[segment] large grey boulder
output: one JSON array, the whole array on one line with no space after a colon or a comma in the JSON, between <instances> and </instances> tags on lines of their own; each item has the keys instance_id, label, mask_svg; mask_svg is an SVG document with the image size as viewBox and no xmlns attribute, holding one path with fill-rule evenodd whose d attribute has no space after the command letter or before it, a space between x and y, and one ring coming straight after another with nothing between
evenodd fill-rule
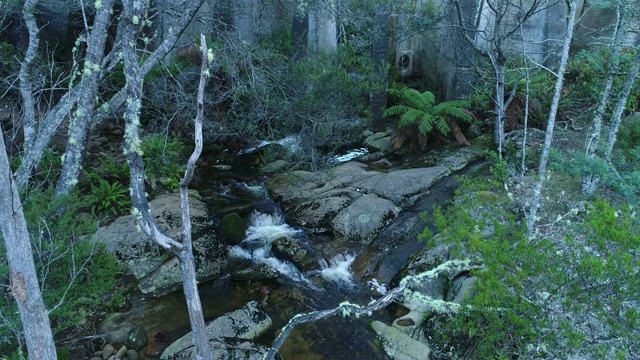
<instances>
[{"instance_id":1,"label":"large grey boulder","mask_svg":"<svg viewBox=\"0 0 640 360\"><path fill-rule=\"evenodd\" d=\"M260 350L247 341L241 342L242 346L235 347L226 346L230 342L238 342L238 339L245 340L252 340L263 334L272 326L272 322L270 318L263 310L257 301L253 301L248 303L241 309L226 314L219 317L207 324L205 331L212 347L212 351L215 359L254 359ZM174 342L165 349L160 358L164 360L169 359L173 360L182 359L194 359L192 335L190 332Z\"/></svg>"},{"instance_id":2,"label":"large grey boulder","mask_svg":"<svg viewBox=\"0 0 640 360\"><path fill-rule=\"evenodd\" d=\"M413 338L409 335L396 328L387 325L379 321L371 321L370 326L376 333L381 340L384 349L386 353L391 359L398 360L420 360L429 359L432 351L428 345Z\"/></svg>"},{"instance_id":3,"label":"large grey boulder","mask_svg":"<svg viewBox=\"0 0 640 360\"><path fill-rule=\"evenodd\" d=\"M438 153L435 166L406 169L391 169L387 172L376 171L366 164L355 161L346 162L332 168L316 172L298 171L276 175L268 179L265 184L268 191L290 217L292 222L310 232L322 232L327 231L345 239L359 241L366 244L370 243L404 210L408 209L426 195L431 187L453 172L460 170L470 162L478 158L482 149L474 147L466 147L454 151Z\"/></svg>"},{"instance_id":4,"label":"large grey boulder","mask_svg":"<svg viewBox=\"0 0 640 360\"><path fill-rule=\"evenodd\" d=\"M131 214L119 218L109 225L98 229L91 240L105 244L105 250L115 255L123 266L137 279L139 288L143 294L156 297L178 290L181 286L181 275L177 259L161 253L157 245L145 234L138 230L137 221ZM190 191L190 209L195 263L198 281L205 281L214 279L220 276L222 270L226 265L226 246L214 236L213 223L208 214L206 204L199 199L199 195L194 191ZM182 230L182 225L180 203L180 197L178 193L162 194L149 203L150 207L159 226L171 236L178 239Z\"/></svg>"}]
</instances>

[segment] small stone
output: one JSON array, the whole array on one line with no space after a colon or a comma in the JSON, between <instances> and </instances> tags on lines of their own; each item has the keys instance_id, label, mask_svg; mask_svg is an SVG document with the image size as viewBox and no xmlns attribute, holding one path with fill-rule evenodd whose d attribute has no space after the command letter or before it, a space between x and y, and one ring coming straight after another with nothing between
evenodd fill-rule
<instances>
[{"instance_id":1,"label":"small stone","mask_svg":"<svg viewBox=\"0 0 640 360\"><path fill-rule=\"evenodd\" d=\"M396 324L400 326L411 326L415 325L415 323L412 319L408 318L406 319L402 319L397 321Z\"/></svg>"},{"instance_id":2,"label":"small stone","mask_svg":"<svg viewBox=\"0 0 640 360\"><path fill-rule=\"evenodd\" d=\"M128 360L138 360L138 355L136 351L131 349L128 349L126 353L126 358L127 356Z\"/></svg>"},{"instance_id":3,"label":"small stone","mask_svg":"<svg viewBox=\"0 0 640 360\"><path fill-rule=\"evenodd\" d=\"M126 356L127 350L128 350L126 346L122 346L118 351L116 354L116 359L121 359Z\"/></svg>"},{"instance_id":4,"label":"small stone","mask_svg":"<svg viewBox=\"0 0 640 360\"><path fill-rule=\"evenodd\" d=\"M101 357L94 356L89 359L91 360L103 360L102 357Z\"/></svg>"},{"instance_id":5,"label":"small stone","mask_svg":"<svg viewBox=\"0 0 640 360\"><path fill-rule=\"evenodd\" d=\"M107 344L103 347L102 352L102 359L105 360L110 359L110 358L116 351L112 344Z\"/></svg>"},{"instance_id":6,"label":"small stone","mask_svg":"<svg viewBox=\"0 0 640 360\"><path fill-rule=\"evenodd\" d=\"M238 214L234 212L224 216L221 221L220 227L222 232L224 236L230 244L237 244L241 242L245 237L246 230L247 226L245 220Z\"/></svg>"},{"instance_id":7,"label":"small stone","mask_svg":"<svg viewBox=\"0 0 640 360\"><path fill-rule=\"evenodd\" d=\"M168 344L158 341L153 341L145 346L143 350L143 354L147 357L157 357L161 355L164 350L168 345Z\"/></svg>"},{"instance_id":8,"label":"small stone","mask_svg":"<svg viewBox=\"0 0 640 360\"><path fill-rule=\"evenodd\" d=\"M126 347L129 349L137 350L141 348L145 345L147 341L147 337L145 332L142 327L138 326L130 331L125 342Z\"/></svg>"}]
</instances>

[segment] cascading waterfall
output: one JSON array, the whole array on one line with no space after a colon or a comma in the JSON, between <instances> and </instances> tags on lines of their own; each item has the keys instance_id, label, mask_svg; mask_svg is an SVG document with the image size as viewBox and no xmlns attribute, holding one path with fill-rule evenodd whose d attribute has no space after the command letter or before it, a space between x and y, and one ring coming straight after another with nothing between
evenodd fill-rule
<instances>
[{"instance_id":1,"label":"cascading waterfall","mask_svg":"<svg viewBox=\"0 0 640 360\"><path fill-rule=\"evenodd\" d=\"M298 282L302 282L312 285L311 281L298 269L290 262L276 258L272 253L271 249L272 245L277 239L285 238L296 241L304 232L285 223L282 215L278 212L267 214L255 211L251 214L245 239L238 245L229 248L229 256L234 258L245 259L269 266L288 278ZM306 275L320 275L323 279L351 287L354 286L350 267L355 259L355 255L338 254L328 261L324 259L319 259L320 270L311 271Z\"/></svg>"}]
</instances>

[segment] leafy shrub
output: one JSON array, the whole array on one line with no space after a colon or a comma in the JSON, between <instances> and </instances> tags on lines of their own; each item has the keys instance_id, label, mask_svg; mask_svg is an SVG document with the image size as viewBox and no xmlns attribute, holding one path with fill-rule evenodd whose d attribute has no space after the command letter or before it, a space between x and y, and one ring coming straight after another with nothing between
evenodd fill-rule
<instances>
[{"instance_id":1,"label":"leafy shrub","mask_svg":"<svg viewBox=\"0 0 640 360\"><path fill-rule=\"evenodd\" d=\"M484 269L472 272L477 279L473 295L464 302L460 312L447 318L432 318L426 323L434 341L442 348L453 348L471 358L484 359L593 357L625 359L637 352L640 335L636 330L640 321L640 310L634 301L639 285L636 280L640 267L640 259L635 252L640 247L640 223L633 207L614 208L602 201L596 201L585 215L576 211L571 219L558 218L560 228L571 228L570 236L530 239L526 239L524 226L513 213L504 210L508 203L508 198L479 196L487 187L487 183L466 181L456 193L456 199L448 209L437 208L432 217L439 232L436 238L427 230L419 237L433 245L436 241L450 244L456 256L478 259L484 264ZM496 182L493 191L501 189Z\"/></svg>"},{"instance_id":2,"label":"leafy shrub","mask_svg":"<svg viewBox=\"0 0 640 360\"><path fill-rule=\"evenodd\" d=\"M601 183L613 189L627 198L630 203L637 203L640 199L640 171L635 167L628 167L624 156L617 157L614 161L613 165L600 157L590 158L580 151L568 151L567 155L565 156L552 149L551 156L551 167L556 170L565 172L572 176L579 177L589 174L591 174L599 177ZM635 150L629 149L630 155L633 156ZM615 165L620 165L618 170Z\"/></svg>"},{"instance_id":3,"label":"leafy shrub","mask_svg":"<svg viewBox=\"0 0 640 360\"><path fill-rule=\"evenodd\" d=\"M635 113L635 114L623 120L618 130L615 150L622 156L614 156L613 158L619 168L629 171L640 168L640 113Z\"/></svg>"},{"instance_id":4,"label":"leafy shrub","mask_svg":"<svg viewBox=\"0 0 640 360\"><path fill-rule=\"evenodd\" d=\"M97 185L94 183L91 184L91 190L87 200L94 214L101 216L117 216L127 213L131 207L131 202L128 188L118 182L111 183L103 179L97 179Z\"/></svg>"},{"instance_id":5,"label":"leafy shrub","mask_svg":"<svg viewBox=\"0 0 640 360\"><path fill-rule=\"evenodd\" d=\"M171 189L176 189L185 169L185 163L183 158L184 146L176 137L170 136L165 136L162 134L154 134L144 139L141 146L144 152L143 158L147 180L151 183L152 187L155 188L158 182Z\"/></svg>"},{"instance_id":6,"label":"leafy shrub","mask_svg":"<svg viewBox=\"0 0 640 360\"><path fill-rule=\"evenodd\" d=\"M118 307L123 304L125 291L118 276L121 272L114 257L103 252L102 246L92 243L86 236L92 234L97 226L96 218L82 211L87 208L86 199L76 194L54 199L53 189L44 191L36 189L22 195L25 216L32 239L33 254L46 308L51 311L49 315L55 339L63 337L68 340L89 329L104 309ZM0 354L11 354L19 345L16 341L16 333L20 332L19 318L16 306L10 293L3 293L0 308L4 324L0 328ZM6 278L9 272L6 264L0 264L0 278ZM4 242L0 240L0 258L4 258Z\"/></svg>"},{"instance_id":7,"label":"leafy shrub","mask_svg":"<svg viewBox=\"0 0 640 360\"><path fill-rule=\"evenodd\" d=\"M420 92L414 89L405 87L396 88L392 87L387 90L391 95L399 100L400 104L394 105L385 110L384 116L393 116L400 115L398 127L392 138L395 147L399 148L406 142L413 144L412 149L417 151L417 147L423 149L426 145L428 134L435 133L445 137L452 131L457 142L462 145L469 145L456 122L460 121L470 123L473 119L471 113L465 110L470 104L465 100L455 100L435 104L435 95L429 91Z\"/></svg>"},{"instance_id":8,"label":"leafy shrub","mask_svg":"<svg viewBox=\"0 0 640 360\"><path fill-rule=\"evenodd\" d=\"M573 56L569 64L567 74L568 82L570 85L569 97L575 99L585 99L589 101L596 101L601 93L603 83L611 63L611 54L609 49L601 48L597 50L582 50ZM635 57L635 50L623 50L620 56L619 70L617 75L614 79L613 87L611 93L618 94L623 87L623 83ZM638 107L638 100L640 97L640 89L634 86L627 100L626 111L635 111ZM612 101L617 101L614 96Z\"/></svg>"}]
</instances>

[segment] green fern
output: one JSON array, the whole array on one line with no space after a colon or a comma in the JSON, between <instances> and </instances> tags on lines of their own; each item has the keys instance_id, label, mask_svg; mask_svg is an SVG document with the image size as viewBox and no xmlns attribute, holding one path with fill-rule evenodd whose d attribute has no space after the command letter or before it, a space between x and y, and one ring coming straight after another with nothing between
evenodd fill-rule
<instances>
[{"instance_id":1,"label":"green fern","mask_svg":"<svg viewBox=\"0 0 640 360\"><path fill-rule=\"evenodd\" d=\"M469 101L459 100L448 101L436 104L435 95L429 91L420 92L415 89L402 87L400 88L390 88L388 91L391 96L397 98L400 103L385 109L384 116L399 116L398 127L393 136L395 148L400 148L404 143L409 142L415 151L416 145L423 149L426 144L427 135L435 131L445 137L449 135L453 128L453 136L460 145L470 145L456 124L457 120L469 123L473 121L471 113L466 110L470 105Z\"/></svg>"},{"instance_id":2,"label":"green fern","mask_svg":"<svg viewBox=\"0 0 640 360\"><path fill-rule=\"evenodd\" d=\"M400 100L401 104L392 106L385 110L384 116L400 116L400 120L398 124L401 127L417 125L419 130L422 135L426 135L432 132L434 128L446 137L451 130L447 122L447 118L468 123L472 122L472 117L462 109L469 108L469 101L458 100L443 102L436 105L434 93L427 91L420 93L418 90L410 88L390 88L388 91L390 95Z\"/></svg>"}]
</instances>

